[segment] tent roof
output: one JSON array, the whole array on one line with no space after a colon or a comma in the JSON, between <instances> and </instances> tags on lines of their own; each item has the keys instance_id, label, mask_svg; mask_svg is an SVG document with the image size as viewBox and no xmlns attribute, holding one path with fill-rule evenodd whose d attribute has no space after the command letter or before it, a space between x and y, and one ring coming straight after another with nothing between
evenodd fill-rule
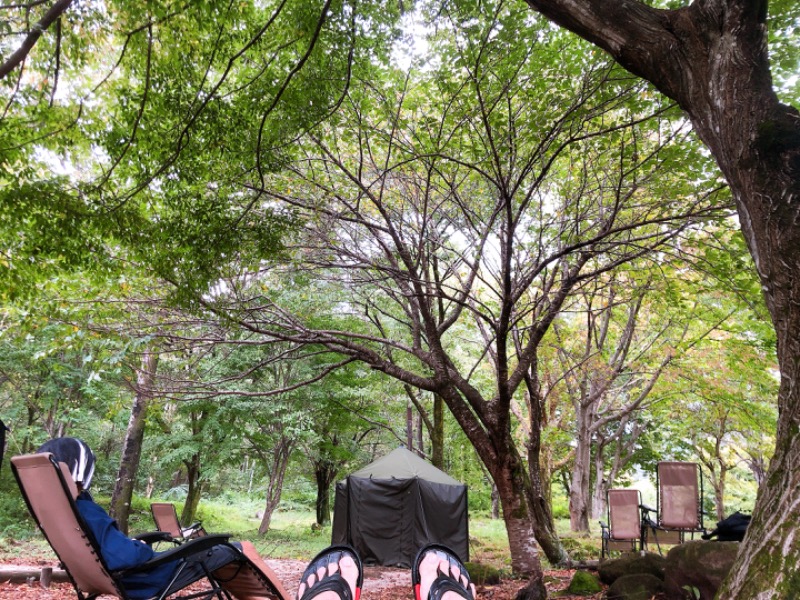
<instances>
[{"instance_id":1,"label":"tent roof","mask_svg":"<svg viewBox=\"0 0 800 600\"><path fill-rule=\"evenodd\" d=\"M418 478L435 483L459 486L464 485L407 449L401 447L396 449L359 470L352 473L350 477L380 479L405 479Z\"/></svg>"}]
</instances>

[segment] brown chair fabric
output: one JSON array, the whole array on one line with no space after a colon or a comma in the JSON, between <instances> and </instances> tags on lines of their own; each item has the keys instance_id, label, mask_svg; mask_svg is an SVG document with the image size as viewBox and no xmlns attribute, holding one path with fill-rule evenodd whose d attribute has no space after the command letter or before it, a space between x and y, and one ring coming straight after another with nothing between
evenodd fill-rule
<instances>
[{"instance_id":1,"label":"brown chair fabric","mask_svg":"<svg viewBox=\"0 0 800 600\"><path fill-rule=\"evenodd\" d=\"M79 599L90 599L102 593L124 599L128 596L116 582L115 575L107 570L95 541L85 530L74 501L78 491L66 466L57 464L50 453L15 456L11 459L12 469L31 513L72 581ZM289 595L273 572L258 556L251 544L242 541L243 550L236 561L214 572L209 582L219 585L240 600L289 600ZM217 543L226 543L227 536L206 536L177 547L168 553L190 558L202 555L202 548ZM182 592L176 589L169 597ZM166 553L158 556L167 561Z\"/></svg>"},{"instance_id":2,"label":"brown chair fabric","mask_svg":"<svg viewBox=\"0 0 800 600\"><path fill-rule=\"evenodd\" d=\"M639 540L641 535L640 491L633 489L610 489L608 495L610 540Z\"/></svg>"},{"instance_id":3,"label":"brown chair fabric","mask_svg":"<svg viewBox=\"0 0 800 600\"><path fill-rule=\"evenodd\" d=\"M182 527L179 521L175 505L171 503L151 503L151 511L156 527L159 531L167 532L174 540L179 541L190 539L207 534L199 522L190 527Z\"/></svg>"},{"instance_id":4,"label":"brown chair fabric","mask_svg":"<svg viewBox=\"0 0 800 600\"><path fill-rule=\"evenodd\" d=\"M698 464L683 462L659 462L658 466L659 498L659 509L658 514L660 527L668 529L693 530L702 530L702 523L700 505L700 494Z\"/></svg>"},{"instance_id":5,"label":"brown chair fabric","mask_svg":"<svg viewBox=\"0 0 800 600\"><path fill-rule=\"evenodd\" d=\"M48 541L71 578L79 595L106 594L122 596L122 592L106 569L83 529L75 508L74 499L77 495L77 489L66 466L62 464L57 466L50 453L44 453L12 457L11 463L30 510Z\"/></svg>"}]
</instances>

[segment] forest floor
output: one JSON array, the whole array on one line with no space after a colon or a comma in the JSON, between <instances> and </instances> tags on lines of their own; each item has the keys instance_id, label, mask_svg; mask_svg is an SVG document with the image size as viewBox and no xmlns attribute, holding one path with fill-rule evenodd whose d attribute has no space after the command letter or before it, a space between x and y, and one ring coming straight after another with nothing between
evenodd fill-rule
<instances>
[{"instance_id":1,"label":"forest floor","mask_svg":"<svg viewBox=\"0 0 800 600\"><path fill-rule=\"evenodd\" d=\"M366 566L364 570L364 579L362 593L363 600L414 600L409 569L404 569L374 566ZM69 583L52 583L48 589L43 589L36 580L31 583L18 583L0 582L0 600L74 600L77 596ZM267 563L276 573L292 596L296 593L299 580L306 565L304 561L284 559L267 559ZM525 581L518 579L505 579L496 585L477 586L477 600L514 600L519 590L525 586ZM568 585L574 572L573 570L547 570L544 575L550 598L601 599L604 593L600 593L593 596L579 596L567 595L562 592ZM0 566L15 566L57 567L57 562L47 557L34 559L12 558L4 557L0 562ZM112 597L102 595L103 599Z\"/></svg>"}]
</instances>

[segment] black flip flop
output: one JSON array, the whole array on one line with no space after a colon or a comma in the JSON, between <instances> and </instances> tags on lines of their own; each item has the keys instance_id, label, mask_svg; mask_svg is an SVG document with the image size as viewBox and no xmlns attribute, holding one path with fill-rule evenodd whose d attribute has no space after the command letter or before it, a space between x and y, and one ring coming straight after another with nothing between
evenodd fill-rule
<instances>
[{"instance_id":1,"label":"black flip flop","mask_svg":"<svg viewBox=\"0 0 800 600\"><path fill-rule=\"evenodd\" d=\"M298 600L311 600L324 591L333 591L343 600L360 600L360 595L363 582L363 568L361 560L356 551L348 545L335 545L327 548L315 556L305 570L300 580L301 584L306 583L306 589L302 597L298 597ZM341 569L332 574L327 574L310 586L307 582L310 576L319 577L318 572L322 566L328 572L328 566L332 563L338 563L344 554L349 554L353 559L358 569L358 575L355 588L355 599L347 582L341 575Z\"/></svg>"},{"instance_id":2,"label":"black flip flop","mask_svg":"<svg viewBox=\"0 0 800 600\"><path fill-rule=\"evenodd\" d=\"M461 561L452 550L441 544L431 544L424 547L417 553L412 570L412 581L414 589L415 600L441 600L442 595L448 591L452 591L468 600L475 600L470 587L471 580L468 573ZM421 579L418 566L429 552L435 553L442 559L449 563L448 572L444 574L439 568L437 578L432 582L428 598L420 598L420 591ZM454 579L451 571L453 566L457 567L460 575L458 580ZM466 586L460 582L462 578L467 581Z\"/></svg>"}]
</instances>

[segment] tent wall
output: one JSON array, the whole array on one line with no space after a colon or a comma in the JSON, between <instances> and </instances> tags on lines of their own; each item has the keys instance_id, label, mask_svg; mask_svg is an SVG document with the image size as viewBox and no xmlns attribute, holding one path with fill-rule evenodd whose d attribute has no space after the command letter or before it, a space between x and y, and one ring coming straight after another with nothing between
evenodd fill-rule
<instances>
[{"instance_id":1,"label":"tent wall","mask_svg":"<svg viewBox=\"0 0 800 600\"><path fill-rule=\"evenodd\" d=\"M418 478L402 479L382 479L351 477L336 486L332 543L348 543L358 551L365 563L373 563L410 568L419 548L429 543L447 544L465 563L469 557L466 486L435 483Z\"/></svg>"}]
</instances>

